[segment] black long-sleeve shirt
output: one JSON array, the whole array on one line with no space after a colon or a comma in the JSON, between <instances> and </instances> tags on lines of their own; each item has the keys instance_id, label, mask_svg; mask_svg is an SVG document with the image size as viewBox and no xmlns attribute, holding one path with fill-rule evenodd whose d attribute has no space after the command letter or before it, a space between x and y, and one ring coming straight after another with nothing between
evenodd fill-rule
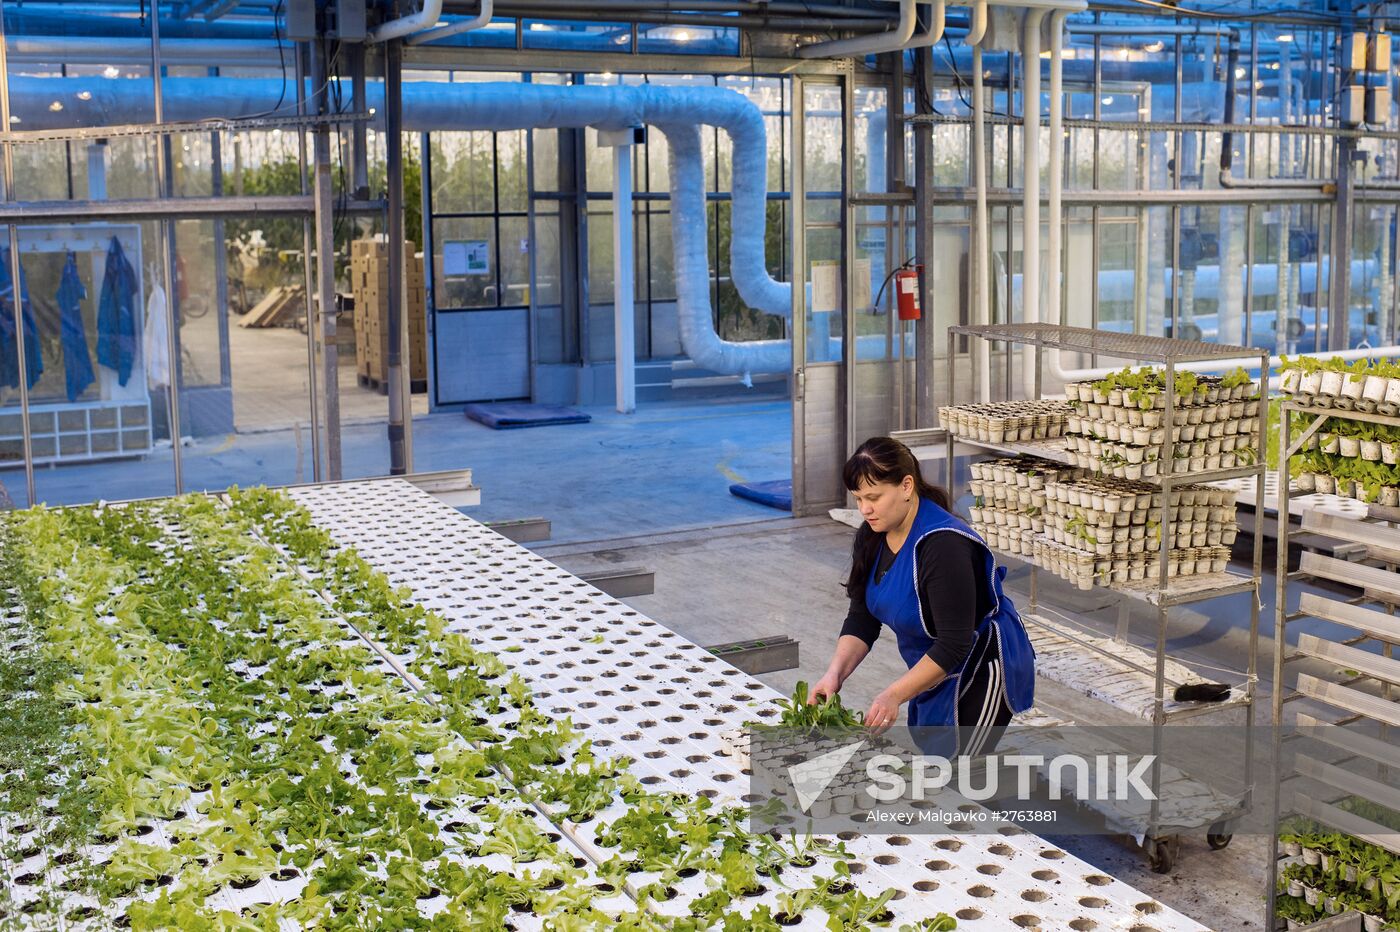
<instances>
[{"instance_id":1,"label":"black long-sleeve shirt","mask_svg":"<svg viewBox=\"0 0 1400 932\"><path fill-rule=\"evenodd\" d=\"M918 585L925 630L932 633L933 643L925 654L947 672L955 670L972 649L977 624L992 608L988 595L980 584L984 568L981 547L957 533L935 533L925 536L917 545ZM850 609L840 634L857 636L870 647L878 637L882 624L867 608L863 589L851 594ZM879 580L891 568L896 556L882 536L876 576Z\"/></svg>"}]
</instances>

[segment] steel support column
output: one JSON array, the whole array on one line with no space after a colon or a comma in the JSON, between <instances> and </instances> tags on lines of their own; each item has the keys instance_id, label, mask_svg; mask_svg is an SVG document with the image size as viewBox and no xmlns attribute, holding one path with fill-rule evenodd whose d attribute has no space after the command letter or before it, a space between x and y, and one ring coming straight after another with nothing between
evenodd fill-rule
<instances>
[{"instance_id":1,"label":"steel support column","mask_svg":"<svg viewBox=\"0 0 1400 932\"><path fill-rule=\"evenodd\" d=\"M935 409L933 363L937 352L934 340L936 329L932 276L933 268L932 253L934 204L932 199L933 145L933 128L931 124L917 123L914 128L914 199L915 252L926 269L919 279L921 317L914 325L915 338L914 383L914 412L908 423L911 428L925 428L933 426L933 413ZM918 114L931 113L932 57L930 48L920 48L915 50L915 87L923 92L915 94L915 109Z\"/></svg>"},{"instance_id":2,"label":"steel support column","mask_svg":"<svg viewBox=\"0 0 1400 932\"><path fill-rule=\"evenodd\" d=\"M1349 348L1350 274L1352 251L1352 228L1354 213L1354 193L1353 174L1355 161L1366 156L1358 151L1354 138L1344 137L1336 140L1336 177L1337 181L1331 235L1331 249L1328 296L1328 351L1341 351Z\"/></svg>"},{"instance_id":3,"label":"steel support column","mask_svg":"<svg viewBox=\"0 0 1400 932\"><path fill-rule=\"evenodd\" d=\"M313 137L313 197L315 208L317 271L317 302L308 294L308 328L314 319L319 325L323 371L323 397L325 416L325 444L328 480L336 481L342 478L338 374L338 359L335 306L333 202L329 123L319 123ZM319 114L330 113L326 53L318 42L312 52L312 86L318 89L315 105Z\"/></svg>"},{"instance_id":4,"label":"steel support column","mask_svg":"<svg viewBox=\"0 0 1400 932\"><path fill-rule=\"evenodd\" d=\"M21 264L19 256L17 228L12 223L8 228L8 247L10 254L9 274L12 285L12 308L16 338L16 350L21 412L22 444L28 506L34 506L36 498L29 406L28 361L25 354L25 348L21 278ZM0 124L8 128L10 124L10 100L9 95L7 45L2 16L0 16ZM0 160L3 164L4 201L14 201L14 170L12 144L7 140L0 149Z\"/></svg>"},{"instance_id":5,"label":"steel support column","mask_svg":"<svg viewBox=\"0 0 1400 932\"><path fill-rule=\"evenodd\" d=\"M401 475L412 472L411 435L411 395L407 367L404 362L404 348L408 345L405 307L406 292L404 248L401 77L401 40L387 42L385 49L385 127L388 212L387 228L388 250L388 312L386 325L388 334L386 369L389 404L388 436L390 452L390 475Z\"/></svg>"},{"instance_id":6,"label":"steel support column","mask_svg":"<svg viewBox=\"0 0 1400 932\"><path fill-rule=\"evenodd\" d=\"M622 130L598 132L598 144L613 149L613 244L615 384L615 405L618 413L633 414L636 408L635 341L635 253L632 168L633 146L642 132L640 128L628 128Z\"/></svg>"},{"instance_id":7,"label":"steel support column","mask_svg":"<svg viewBox=\"0 0 1400 932\"><path fill-rule=\"evenodd\" d=\"M168 365L168 418L170 429L175 490L178 495L184 491L181 443L182 431L179 390L182 379L178 329L179 319L176 310L178 295L175 282L176 250L175 221L171 219L159 224L163 285L165 293ZM151 18L152 66L155 123L160 124L164 121L162 82L163 78L160 54L160 3L153 1ZM157 189L162 198L174 197L171 163L171 140L168 134L158 140L156 165ZM151 361L145 360L148 369Z\"/></svg>"}]
</instances>

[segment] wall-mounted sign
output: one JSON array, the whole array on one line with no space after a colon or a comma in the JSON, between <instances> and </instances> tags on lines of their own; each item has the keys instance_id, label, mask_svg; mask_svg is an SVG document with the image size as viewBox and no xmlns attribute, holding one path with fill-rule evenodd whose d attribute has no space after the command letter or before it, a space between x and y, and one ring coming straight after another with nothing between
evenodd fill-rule
<instances>
[{"instance_id":1,"label":"wall-mounted sign","mask_svg":"<svg viewBox=\"0 0 1400 932\"><path fill-rule=\"evenodd\" d=\"M443 273L446 278L485 275L490 275L490 247L488 241L446 241L443 247Z\"/></svg>"},{"instance_id":2,"label":"wall-mounted sign","mask_svg":"<svg viewBox=\"0 0 1400 932\"><path fill-rule=\"evenodd\" d=\"M811 262L811 297L809 309L811 313L828 313L841 310L841 297L840 264L833 260L819 260ZM869 312L871 303L871 260L865 257L855 259L854 305L858 311Z\"/></svg>"}]
</instances>

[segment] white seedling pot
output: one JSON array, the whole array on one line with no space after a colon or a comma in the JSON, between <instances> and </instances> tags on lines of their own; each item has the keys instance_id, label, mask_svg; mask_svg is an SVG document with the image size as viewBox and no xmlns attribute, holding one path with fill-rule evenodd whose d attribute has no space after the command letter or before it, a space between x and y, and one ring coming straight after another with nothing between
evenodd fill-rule
<instances>
[{"instance_id":1,"label":"white seedling pot","mask_svg":"<svg viewBox=\"0 0 1400 932\"><path fill-rule=\"evenodd\" d=\"M1321 404L1324 399L1329 399L1329 404L1341 394L1345 377L1343 373L1324 369L1322 373L1321 384L1318 393L1317 403Z\"/></svg>"},{"instance_id":2,"label":"white seedling pot","mask_svg":"<svg viewBox=\"0 0 1400 932\"><path fill-rule=\"evenodd\" d=\"M1388 380L1380 376L1366 375L1363 380L1363 386L1361 399L1357 405L1358 410L1369 412L1377 410L1379 406L1385 397Z\"/></svg>"},{"instance_id":3,"label":"white seedling pot","mask_svg":"<svg viewBox=\"0 0 1400 932\"><path fill-rule=\"evenodd\" d=\"M1383 400L1377 408L1383 414L1392 415L1400 411L1400 378L1385 378L1385 389Z\"/></svg>"},{"instance_id":4,"label":"white seedling pot","mask_svg":"<svg viewBox=\"0 0 1400 932\"><path fill-rule=\"evenodd\" d=\"M1337 407L1345 409L1355 408L1362 397L1366 380L1365 376L1359 378L1347 373L1343 378L1342 385L1338 395Z\"/></svg>"},{"instance_id":5,"label":"white seedling pot","mask_svg":"<svg viewBox=\"0 0 1400 932\"><path fill-rule=\"evenodd\" d=\"M1321 370L1305 373L1301 377L1297 394L1298 401L1303 404L1311 404L1321 389L1323 373Z\"/></svg>"}]
</instances>

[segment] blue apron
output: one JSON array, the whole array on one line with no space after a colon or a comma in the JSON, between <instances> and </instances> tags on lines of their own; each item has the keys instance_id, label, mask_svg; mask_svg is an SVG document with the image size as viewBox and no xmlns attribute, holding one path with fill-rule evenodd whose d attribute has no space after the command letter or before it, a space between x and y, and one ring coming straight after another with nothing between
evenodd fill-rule
<instances>
[{"instance_id":1,"label":"blue apron","mask_svg":"<svg viewBox=\"0 0 1400 932\"><path fill-rule=\"evenodd\" d=\"M1014 713L1024 712L1034 703L1035 653L1015 607L1001 590L1006 568L997 566L988 546L968 525L930 500L920 498L913 526L889 570L877 581L874 566L866 587L866 604L872 615L895 632L900 653L909 668L914 667L934 642L933 633L925 628L918 584L917 548L920 541L931 533L956 533L977 543L983 554L983 586L993 608L978 624L971 657L979 640L989 636L994 626L999 637L997 647L1003 664L1005 700ZM957 706L967 663L967 658L940 683L909 701L908 722L909 726L958 726Z\"/></svg>"}]
</instances>

